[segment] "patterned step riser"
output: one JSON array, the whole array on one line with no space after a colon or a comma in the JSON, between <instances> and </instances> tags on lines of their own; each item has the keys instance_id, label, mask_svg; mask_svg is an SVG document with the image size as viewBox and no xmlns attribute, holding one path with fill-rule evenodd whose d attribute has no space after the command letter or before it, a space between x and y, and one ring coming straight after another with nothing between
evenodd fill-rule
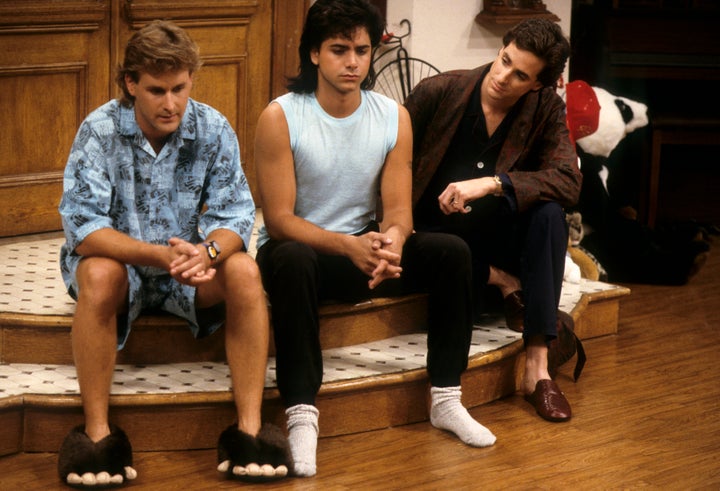
<instances>
[{"instance_id":1,"label":"patterned step riser","mask_svg":"<svg viewBox=\"0 0 720 491\"><path fill-rule=\"evenodd\" d=\"M417 296L400 299L376 299L377 308L347 308L345 313L339 312L340 306L327 307L321 317L321 345L328 348L358 344L414 331L424 326L425 296ZM157 364L225 360L223 331L196 341L182 322L168 317L142 317L134 328L125 348L118 353L118 364ZM70 319L66 317L38 316L0 313L0 363L73 364L70 335ZM583 309L583 315L576 315L576 331L581 338L590 338L615 333L619 314L617 297L626 295L628 290L615 288L608 290L597 289L591 291L573 307L571 298L562 308ZM270 356L275 355L271 339ZM174 346L171 351L166 346Z\"/></svg>"},{"instance_id":2,"label":"patterned step riser","mask_svg":"<svg viewBox=\"0 0 720 491\"><path fill-rule=\"evenodd\" d=\"M422 294L392 299L374 299L361 305L331 305L321 307L320 319L321 345L326 348L358 344L386 338L422 329L425 323L426 299ZM180 319L167 315L163 316L143 316L137 320L126 345L118 354L118 364L159 364L225 360L223 328L212 335L202 339L193 338L186 324ZM71 329L72 318L68 316L42 316L0 312L0 363L72 364ZM270 356L274 356L274 346L272 339L269 348Z\"/></svg>"},{"instance_id":3,"label":"patterned step riser","mask_svg":"<svg viewBox=\"0 0 720 491\"><path fill-rule=\"evenodd\" d=\"M82 421L82 410L71 356L70 325L74 306L58 283L56 248L60 245L47 240L44 247L0 244L0 258L16 257L15 263L7 264L0 288L0 455L25 451L56 451L68 428ZM358 306L334 305L322 307L321 330L325 369L324 382L317 402L322 414L320 428L322 436L338 435L394 426L427 419L428 384L425 364L426 341L422 333L413 333L424 324L426 301L424 296L397 299L379 299ZM111 396L111 417L128 431L136 450L166 450L214 447L218 433L235 418L221 332L202 340L194 340L182 322L165 316L140 318L125 349L120 353ZM506 329L501 316L487 316L474 332L469 367L462 382L465 406L474 407L514 392L523 362L522 343L518 334ZM583 279L580 284L564 284L560 308L575 317L577 333L582 339L616 333L620 298L630 293L627 289ZM282 423L284 416L274 379L274 357L268 363L264 411L266 420ZM22 249L22 257L9 249Z\"/></svg>"},{"instance_id":4,"label":"patterned step riser","mask_svg":"<svg viewBox=\"0 0 720 491\"><path fill-rule=\"evenodd\" d=\"M199 394L166 398L163 402L149 397L134 401L126 397L112 397L111 419L126 430L136 451L158 451L215 448L220 432L236 417L230 394L204 396ZM326 384L319 394L317 404L321 414L320 427L321 437L334 436L367 431L427 420L428 381L424 370L414 370L399 376L377 377L373 380ZM82 410L78 396L67 397L26 396L23 406L7 403L0 406L0 456L20 452L56 452L69 428L82 422ZM522 362L521 342L517 341L492 357L483 356L473 359L463 378L463 403L469 407L474 407L513 393L516 389L517 378ZM263 410L265 420L284 425L284 411L276 390L267 388Z\"/></svg>"},{"instance_id":5,"label":"patterned step riser","mask_svg":"<svg viewBox=\"0 0 720 491\"><path fill-rule=\"evenodd\" d=\"M350 350L354 359L357 354L367 366L371 352L388 354L396 345L377 350L371 343L365 354L353 346L326 351L326 378L339 377L324 384L318 399L318 405L322 411L321 436L328 436L359 432L410 423L427 419L427 377L424 369L407 365L408 369L394 372L392 367L380 365L387 372L353 373L345 367L334 367L335 360L343 357L337 352ZM128 393L113 395L111 401L111 414L131 435L137 450L166 450L214 447L216 435L235 417L228 380L212 380L221 384L218 390L206 392L209 383L206 379L200 388L165 394L155 389L144 395L127 386ZM75 386L65 395L52 390L45 395L25 393L0 397L0 455L29 451L55 451L68 428L82 421L81 403ZM522 341L516 337L503 347L474 344L469 367L463 378L463 399L467 407L474 407L513 393L516 389L523 365ZM627 289L597 291L583 296L574 312L578 334L584 339L617 332L617 318L620 298L627 294ZM264 411L266 420L282 423L284 416L280 400L272 379L273 369L269 366ZM506 336L517 336L509 330L497 327L477 330L490 332L490 342L498 328ZM212 371L221 371L220 378L229 376L226 370L211 366ZM412 341L414 345L424 352L423 341ZM116 382L125 380L118 376Z\"/></svg>"},{"instance_id":6,"label":"patterned step riser","mask_svg":"<svg viewBox=\"0 0 720 491\"><path fill-rule=\"evenodd\" d=\"M111 390L115 404L128 400L137 405L149 400L155 403L164 397L187 400L191 394L199 394L191 400L207 402L209 397L219 397L220 402L230 395L231 379L227 363L202 361L194 363L136 365L115 365ZM329 391L328 384L342 383L344 387L371 379L386 380L418 370L424 371L426 364L426 335L422 333L413 333L361 344L324 349L323 354L324 371L323 376L324 388ZM24 395L26 403L31 397L42 398L65 397L70 404L79 393L77 374L74 365L13 364L0 364L0 400ZM479 327L473 329L469 357L491 357L520 339L520 335L503 327ZM269 357L265 377L265 387L269 389L276 387L276 361L274 357Z\"/></svg>"}]
</instances>

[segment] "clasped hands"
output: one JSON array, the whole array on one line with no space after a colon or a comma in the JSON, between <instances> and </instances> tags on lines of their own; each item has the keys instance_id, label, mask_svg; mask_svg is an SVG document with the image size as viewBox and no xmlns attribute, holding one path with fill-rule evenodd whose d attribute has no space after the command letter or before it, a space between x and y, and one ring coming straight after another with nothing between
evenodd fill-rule
<instances>
[{"instance_id":1,"label":"clasped hands","mask_svg":"<svg viewBox=\"0 0 720 491\"><path fill-rule=\"evenodd\" d=\"M357 267L369 276L368 287L373 289L386 279L400 278L402 270L400 265L401 259L401 245L387 234L378 232L369 232L360 236L354 237L355 248L349 257Z\"/></svg>"},{"instance_id":2,"label":"clasped hands","mask_svg":"<svg viewBox=\"0 0 720 491\"><path fill-rule=\"evenodd\" d=\"M201 251L202 245L198 244L197 245L178 238L173 237L168 240L170 257L169 270L170 275L180 283L192 286L196 286L210 281L215 277L216 269L209 266L210 258Z\"/></svg>"}]
</instances>

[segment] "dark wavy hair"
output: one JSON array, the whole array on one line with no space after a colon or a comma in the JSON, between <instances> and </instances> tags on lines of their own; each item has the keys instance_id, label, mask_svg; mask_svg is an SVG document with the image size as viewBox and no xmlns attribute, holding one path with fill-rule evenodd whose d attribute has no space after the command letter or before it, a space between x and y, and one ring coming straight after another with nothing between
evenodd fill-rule
<instances>
[{"instance_id":1,"label":"dark wavy hair","mask_svg":"<svg viewBox=\"0 0 720 491\"><path fill-rule=\"evenodd\" d=\"M527 19L510 29L503 37L503 45L508 46L513 40L518 48L532 53L545 62L545 67L538 75L538 79L543 86L550 87L555 86L563 71L570 53L570 45L559 26L555 23L546 19Z\"/></svg>"},{"instance_id":2,"label":"dark wavy hair","mask_svg":"<svg viewBox=\"0 0 720 491\"><path fill-rule=\"evenodd\" d=\"M299 47L300 64L298 75L289 79L287 87L290 91L298 93L310 93L316 91L318 79L317 66L312 63L310 55L311 51L318 50L325 40L338 36L351 39L356 29L364 27L369 35L373 51L377 48L385 27L385 22L377 8L366 0L317 0L308 11ZM373 87L375 80L375 72L371 62L367 77L361 82L361 88L367 90Z\"/></svg>"},{"instance_id":3,"label":"dark wavy hair","mask_svg":"<svg viewBox=\"0 0 720 491\"><path fill-rule=\"evenodd\" d=\"M173 23L167 21L155 20L138 31L131 37L126 46L123 64L117 70L116 82L122 90L123 94L120 100L122 104L129 107L133 105L135 99L128 91L124 77L128 74L133 81L138 82L141 73L147 73L155 75L177 70L188 70L190 74L198 70L202 63L200 58L198 46L183 29Z\"/></svg>"}]
</instances>

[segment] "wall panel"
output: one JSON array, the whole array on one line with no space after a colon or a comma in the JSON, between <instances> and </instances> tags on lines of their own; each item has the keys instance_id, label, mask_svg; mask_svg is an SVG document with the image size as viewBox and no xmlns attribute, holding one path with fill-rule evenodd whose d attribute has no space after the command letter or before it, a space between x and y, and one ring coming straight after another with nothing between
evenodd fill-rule
<instances>
[{"instance_id":1,"label":"wall panel","mask_svg":"<svg viewBox=\"0 0 720 491\"><path fill-rule=\"evenodd\" d=\"M215 107L226 116L238 135L245 174L256 197L253 151L254 134L257 118L270 99L271 81L284 77L287 65L272 65L273 54L283 53L283 62L296 67L295 47L289 52L281 48L297 38L307 0L299 3L276 0L178 0L171 2L158 0L1 0L0 5L0 170L0 237L59 230L61 226L57 208L62 189L62 173L72 141L80 123L89 112L119 94L114 82L115 69L122 59L125 43L136 30L156 18L172 20L186 29L199 45L204 65L196 75L192 97Z\"/></svg>"},{"instance_id":2,"label":"wall panel","mask_svg":"<svg viewBox=\"0 0 720 491\"><path fill-rule=\"evenodd\" d=\"M62 189L62 173L72 140L79 124L88 112L106 100L110 74L108 69L109 21L107 2L72 0L62 2L5 0L0 7L0 128L0 195L0 236L16 235L60 229L60 220L56 210Z\"/></svg>"}]
</instances>

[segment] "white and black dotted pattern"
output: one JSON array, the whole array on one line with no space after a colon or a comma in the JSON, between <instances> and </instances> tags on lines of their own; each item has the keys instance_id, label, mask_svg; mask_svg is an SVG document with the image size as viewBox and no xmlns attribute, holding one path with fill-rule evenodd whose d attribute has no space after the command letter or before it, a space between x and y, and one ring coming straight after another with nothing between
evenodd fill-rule
<instances>
[{"instance_id":1,"label":"white and black dotted pattern","mask_svg":"<svg viewBox=\"0 0 720 491\"><path fill-rule=\"evenodd\" d=\"M324 364L324 382L334 382L403 372L426 368L426 335L422 333L404 335L368 343L325 350L323 354ZM167 394L229 391L231 386L229 369L225 363L206 362L154 365L118 365L115 369L111 391L113 395L130 394ZM70 365L0 364L0 398L28 394L62 395L79 393L75 368ZM477 326L473 331L470 355L492 351L512 343L521 338L521 334L496 325L486 326ZM272 356L268 361L265 384L268 388L276 386L275 371L275 360Z\"/></svg>"},{"instance_id":2,"label":"white and black dotted pattern","mask_svg":"<svg viewBox=\"0 0 720 491\"><path fill-rule=\"evenodd\" d=\"M64 240L60 233L28 239L0 239L0 312L40 315L72 315L76 304L67 294L60 275L59 252ZM323 354L324 362L324 382L332 382L408 371L425 368L427 347L425 333L404 335L368 343L325 350ZM115 370L111 394L154 394L229 391L231 384L228 366L224 363L202 362L142 366L118 365ZM56 365L0 364L0 398L25 394L78 394L76 371L73 366ZM505 328L503 316L484 316L473 332L470 356L495 350L521 339L521 334ZM565 312L571 312L584 293L608 291L619 288L613 285L584 279L578 284L564 283L560 306ZM276 387L275 359L269 358L265 387ZM263 217L259 215L248 252L254 256L258 229Z\"/></svg>"},{"instance_id":3,"label":"white and black dotted pattern","mask_svg":"<svg viewBox=\"0 0 720 491\"><path fill-rule=\"evenodd\" d=\"M36 240L26 243L18 242L7 244L0 243L0 312L41 315L73 315L76 303L67 293L60 273L59 262L59 251L63 242L62 238ZM564 282L560 304L561 311L571 312L583 293L589 293L613 290L619 287L605 283L583 279L579 284ZM248 252L254 255L255 237Z\"/></svg>"}]
</instances>

